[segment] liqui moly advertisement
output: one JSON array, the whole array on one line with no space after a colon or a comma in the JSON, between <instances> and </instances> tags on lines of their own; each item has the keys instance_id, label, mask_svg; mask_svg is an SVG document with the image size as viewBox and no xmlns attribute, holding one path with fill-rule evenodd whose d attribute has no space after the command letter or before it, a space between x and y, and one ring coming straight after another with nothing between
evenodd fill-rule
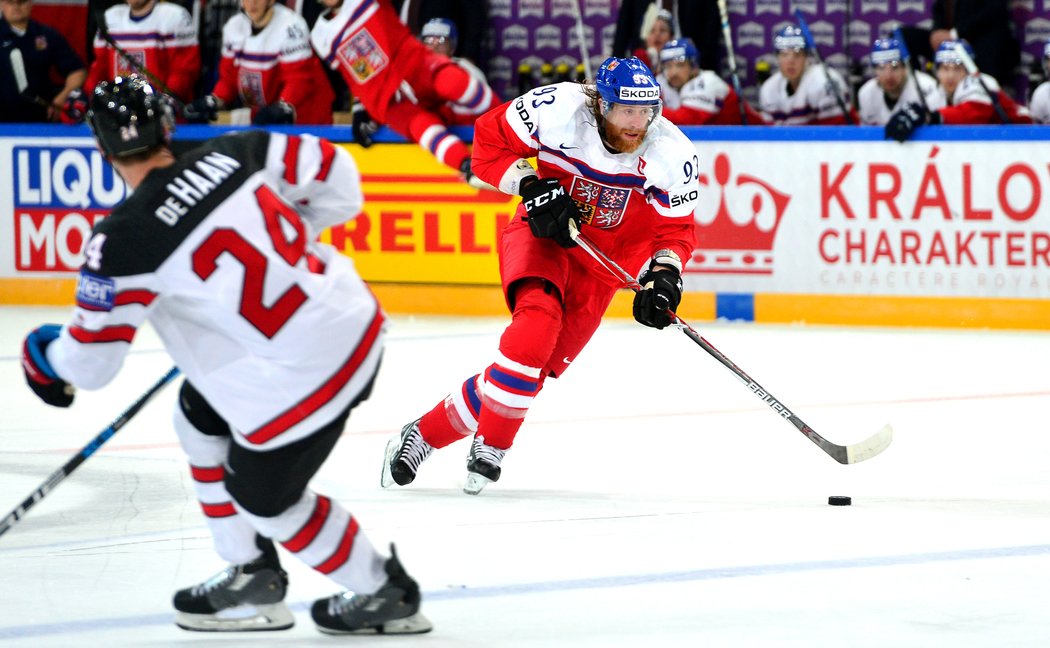
<instances>
[{"instance_id":1,"label":"liqui moly advertisement","mask_svg":"<svg viewBox=\"0 0 1050 648\"><path fill-rule=\"evenodd\" d=\"M723 292L975 297L1050 298L1050 151L1043 142L965 142L903 144L872 142L696 143L701 159L702 202L696 213L698 245L686 278L688 290Z\"/></svg>"}]
</instances>

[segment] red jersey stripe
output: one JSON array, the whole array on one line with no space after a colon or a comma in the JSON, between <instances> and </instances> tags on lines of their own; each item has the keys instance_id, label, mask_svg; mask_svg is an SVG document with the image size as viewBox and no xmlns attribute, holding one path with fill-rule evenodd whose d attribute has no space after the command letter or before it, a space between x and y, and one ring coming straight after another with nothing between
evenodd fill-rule
<instances>
[{"instance_id":1,"label":"red jersey stripe","mask_svg":"<svg viewBox=\"0 0 1050 648\"><path fill-rule=\"evenodd\" d=\"M326 180L329 173L336 154L335 147L329 141L322 139L320 142L322 157L320 169L317 175L316 179L322 182Z\"/></svg>"},{"instance_id":2,"label":"red jersey stripe","mask_svg":"<svg viewBox=\"0 0 1050 648\"><path fill-rule=\"evenodd\" d=\"M331 501L326 496L317 496L314 509L306 524L291 538L281 544L290 551L298 552L305 548L316 538L328 517L331 507Z\"/></svg>"},{"instance_id":3,"label":"red jersey stripe","mask_svg":"<svg viewBox=\"0 0 1050 648\"><path fill-rule=\"evenodd\" d=\"M281 434L320 409L341 391L354 375L369 354L379 334L385 319L381 310L377 308L375 316L358 345L347 359L325 383L301 401L259 428L246 434L245 439L254 444L262 444Z\"/></svg>"},{"instance_id":4,"label":"red jersey stripe","mask_svg":"<svg viewBox=\"0 0 1050 648\"><path fill-rule=\"evenodd\" d=\"M75 326L70 326L68 330L73 338L82 343L103 343L119 341L131 343L137 330L132 326L123 325L104 328L98 331L92 331Z\"/></svg>"},{"instance_id":5,"label":"red jersey stripe","mask_svg":"<svg viewBox=\"0 0 1050 648\"><path fill-rule=\"evenodd\" d=\"M291 184L298 184L297 166L299 154L299 147L302 140L297 136L287 136L287 146L283 160L285 167L284 179Z\"/></svg>"},{"instance_id":6,"label":"red jersey stripe","mask_svg":"<svg viewBox=\"0 0 1050 648\"><path fill-rule=\"evenodd\" d=\"M222 466L214 467L199 467L190 465L191 477L196 481L204 483L213 483L222 481L224 477L224 469Z\"/></svg>"},{"instance_id":7,"label":"red jersey stripe","mask_svg":"<svg viewBox=\"0 0 1050 648\"><path fill-rule=\"evenodd\" d=\"M356 519L351 518L350 522L337 550L334 554L321 564L314 568L322 574L329 574L337 569L347 562L352 552L353 545L359 528Z\"/></svg>"},{"instance_id":8,"label":"red jersey stripe","mask_svg":"<svg viewBox=\"0 0 1050 648\"><path fill-rule=\"evenodd\" d=\"M207 517L214 518L220 518L232 516L238 513L231 502L227 502L219 504L209 504L201 502L201 506L204 513Z\"/></svg>"},{"instance_id":9,"label":"red jersey stripe","mask_svg":"<svg viewBox=\"0 0 1050 648\"><path fill-rule=\"evenodd\" d=\"M119 306L133 304L138 304L147 306L151 304L153 300L157 297L157 293L146 290L129 290L118 293L115 297L114 305Z\"/></svg>"}]
</instances>

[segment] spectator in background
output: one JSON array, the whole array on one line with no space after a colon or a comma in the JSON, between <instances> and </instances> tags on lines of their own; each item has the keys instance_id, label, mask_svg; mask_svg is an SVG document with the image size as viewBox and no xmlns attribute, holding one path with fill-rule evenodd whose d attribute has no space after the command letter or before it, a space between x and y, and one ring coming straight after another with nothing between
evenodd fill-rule
<instances>
[{"instance_id":1,"label":"spectator in background","mask_svg":"<svg viewBox=\"0 0 1050 648\"><path fill-rule=\"evenodd\" d=\"M654 3L646 13L641 26L640 35L643 40L643 44L635 49L630 55L640 60L655 73L659 71L660 52L665 44L675 38L676 32L673 16L670 11L659 9Z\"/></svg>"},{"instance_id":2,"label":"spectator in background","mask_svg":"<svg viewBox=\"0 0 1050 648\"><path fill-rule=\"evenodd\" d=\"M661 114L676 125L717 125L742 124L740 99L732 88L713 71L700 69L699 53L690 38L671 40L660 51L660 73L656 78L660 85L663 104ZM745 102L744 108L747 112L747 124L766 124L764 119Z\"/></svg>"},{"instance_id":3,"label":"spectator in background","mask_svg":"<svg viewBox=\"0 0 1050 648\"><path fill-rule=\"evenodd\" d=\"M1035 89L1032 95L1030 103L1030 110L1033 120L1038 123L1045 124L1050 124L1050 39L1048 39L1043 48L1042 65L1044 73L1048 79Z\"/></svg>"},{"instance_id":4,"label":"spectator in background","mask_svg":"<svg viewBox=\"0 0 1050 648\"><path fill-rule=\"evenodd\" d=\"M789 25L780 30L774 37L774 42L779 70L763 83L760 89L760 104L763 115L775 125L839 125L847 123L846 110L851 110L848 87L838 72L821 64L809 61L807 44L800 27Z\"/></svg>"},{"instance_id":5,"label":"spectator in background","mask_svg":"<svg viewBox=\"0 0 1050 648\"><path fill-rule=\"evenodd\" d=\"M199 98L184 107L184 117L191 122L203 122L215 120L218 110L239 104L251 109L252 124L331 124L334 94L323 70L311 47L306 21L290 9L274 0L241 0L242 12L231 17L223 30L223 47L218 81L211 93Z\"/></svg>"},{"instance_id":6,"label":"spectator in background","mask_svg":"<svg viewBox=\"0 0 1050 648\"><path fill-rule=\"evenodd\" d=\"M1009 0L933 0L931 9L933 22L931 30L914 27L902 27L902 34L906 45L913 55L929 61L934 59L934 54L945 40L963 40L970 43L984 73L991 75L1004 87L1012 88L1016 80L1015 69L1020 61L1020 51L1010 19Z\"/></svg>"},{"instance_id":7,"label":"spectator in background","mask_svg":"<svg viewBox=\"0 0 1050 648\"><path fill-rule=\"evenodd\" d=\"M861 123L868 125L885 125L892 115L911 103L920 103L932 111L940 107L940 95L937 91L937 82L924 72L916 71L909 73L908 56L901 42L895 38L874 40L870 56L871 65L875 73L874 77L865 82L858 92L858 100Z\"/></svg>"},{"instance_id":8,"label":"spectator in background","mask_svg":"<svg viewBox=\"0 0 1050 648\"><path fill-rule=\"evenodd\" d=\"M485 44L488 38L488 2L476 0L393 0L392 5L412 34L420 34L423 26L435 18L442 18L450 20L457 26L460 37L453 52L447 55L467 59L476 65L486 68Z\"/></svg>"},{"instance_id":9,"label":"spectator in background","mask_svg":"<svg viewBox=\"0 0 1050 648\"><path fill-rule=\"evenodd\" d=\"M677 29L673 29L671 38L689 37L698 48L699 57L707 69L718 71L721 63L722 49L720 44L721 34L721 20L716 0L623 0L618 14L613 43L613 56L629 55L644 44L646 38L644 33L639 33L647 12L663 8L669 12Z\"/></svg>"},{"instance_id":10,"label":"spectator in background","mask_svg":"<svg viewBox=\"0 0 1050 648\"><path fill-rule=\"evenodd\" d=\"M104 26L112 40L144 70L157 78L150 80L163 91L172 94L184 104L192 99L201 67L197 33L189 12L178 4L153 0L126 0L126 3L111 7L104 14ZM95 59L89 69L85 87L91 90L100 81L139 72L118 52L107 43L100 25L93 44Z\"/></svg>"},{"instance_id":11,"label":"spectator in background","mask_svg":"<svg viewBox=\"0 0 1050 648\"><path fill-rule=\"evenodd\" d=\"M32 0L0 0L0 10L3 16L0 28L0 122L41 122L58 120L69 94L82 86L86 77L85 64L56 30L30 19ZM64 80L60 86L52 81L53 70Z\"/></svg>"},{"instance_id":12,"label":"spectator in background","mask_svg":"<svg viewBox=\"0 0 1050 648\"><path fill-rule=\"evenodd\" d=\"M476 102L477 86L466 72L446 57L432 53L408 31L387 0L318 0L329 9L317 20L311 33L312 45L325 64L340 71L358 103L354 106L353 131L355 142L367 148L380 124L387 124L400 135L418 143L442 163L462 173L464 180L476 188L484 188L488 186L476 179L470 168L470 155L465 143L450 130L439 116L416 101L416 96L425 95L466 107Z\"/></svg>"},{"instance_id":13,"label":"spectator in background","mask_svg":"<svg viewBox=\"0 0 1050 648\"><path fill-rule=\"evenodd\" d=\"M1019 105L1001 90L996 80L989 75L972 76L968 74L961 57L956 50L956 42L960 43L970 56L975 57L972 48L964 41L942 41L934 57L939 85L939 109L928 111L919 103L910 104L891 117L886 126L886 137L905 142L919 126L926 124L972 124L1033 123L1026 107Z\"/></svg>"},{"instance_id":14,"label":"spectator in background","mask_svg":"<svg viewBox=\"0 0 1050 648\"><path fill-rule=\"evenodd\" d=\"M457 45L458 35L455 23L445 18L434 18L427 22L421 30L421 42L433 53L449 57L452 62L464 70L471 77L471 86L468 92L474 98L462 103L443 101L439 96L427 97L424 93L417 97L423 106L431 103L447 125L472 126L478 117L499 105L501 101L489 85L484 73L467 59L451 56Z\"/></svg>"}]
</instances>

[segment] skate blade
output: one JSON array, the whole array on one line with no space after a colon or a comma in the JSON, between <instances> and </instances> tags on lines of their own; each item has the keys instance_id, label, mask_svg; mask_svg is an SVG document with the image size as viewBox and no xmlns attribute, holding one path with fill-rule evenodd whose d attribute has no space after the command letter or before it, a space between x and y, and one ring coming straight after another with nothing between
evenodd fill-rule
<instances>
[{"instance_id":1,"label":"skate blade","mask_svg":"<svg viewBox=\"0 0 1050 648\"><path fill-rule=\"evenodd\" d=\"M388 488L396 483L392 476L390 467L394 456L401 445L401 439L399 433L389 440L386 446L384 454L384 460L381 473L380 484L382 488Z\"/></svg>"},{"instance_id":2,"label":"skate blade","mask_svg":"<svg viewBox=\"0 0 1050 648\"><path fill-rule=\"evenodd\" d=\"M221 611L215 614L197 614L177 612L175 622L177 626L185 630L211 632L273 631L289 629L294 626L294 617L285 603L255 606L251 605L238 606Z\"/></svg>"},{"instance_id":3,"label":"skate blade","mask_svg":"<svg viewBox=\"0 0 1050 648\"><path fill-rule=\"evenodd\" d=\"M480 474L471 472L468 472L467 480L463 488L463 492L470 495L476 495L480 493L491 480Z\"/></svg>"},{"instance_id":4,"label":"skate blade","mask_svg":"<svg viewBox=\"0 0 1050 648\"><path fill-rule=\"evenodd\" d=\"M411 616L386 622L379 626L355 629L340 629L330 628L319 625L317 627L320 632L335 635L345 635L350 634L354 635L371 634L419 634L430 632L433 628L431 622L421 613L417 613Z\"/></svg>"}]
</instances>

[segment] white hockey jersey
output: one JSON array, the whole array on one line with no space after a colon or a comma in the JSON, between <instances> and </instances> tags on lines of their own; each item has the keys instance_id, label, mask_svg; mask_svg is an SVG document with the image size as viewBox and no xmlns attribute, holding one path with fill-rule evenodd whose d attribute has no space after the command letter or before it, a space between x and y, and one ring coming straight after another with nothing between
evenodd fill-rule
<instances>
[{"instance_id":1,"label":"white hockey jersey","mask_svg":"<svg viewBox=\"0 0 1050 648\"><path fill-rule=\"evenodd\" d=\"M365 388L379 365L384 315L350 260L330 247L313 242L319 230L356 216L362 204L359 173L350 154L319 138L252 131L217 138L181 157L171 166L154 170L126 201L96 225L85 249L86 261L81 270L73 319L47 349L47 360L62 379L86 390L102 387L118 372L139 326L148 318L180 370L233 429L236 443L263 451L302 439L336 418Z\"/></svg>"},{"instance_id":2,"label":"white hockey jersey","mask_svg":"<svg viewBox=\"0 0 1050 648\"><path fill-rule=\"evenodd\" d=\"M1030 102L1030 110L1031 116L1035 122L1043 124L1050 124L1050 80L1039 85L1033 93Z\"/></svg>"},{"instance_id":3,"label":"white hockey jersey","mask_svg":"<svg viewBox=\"0 0 1050 648\"><path fill-rule=\"evenodd\" d=\"M189 101L200 73L200 58L196 28L188 11L178 4L160 2L144 17L131 17L129 6L124 2L105 11L104 20L109 35L137 64L156 76L178 97L184 101ZM84 88L88 90L93 89L98 82L136 71L115 49L111 48L99 31L93 42L95 58L89 69Z\"/></svg>"},{"instance_id":4,"label":"white hockey jersey","mask_svg":"<svg viewBox=\"0 0 1050 648\"><path fill-rule=\"evenodd\" d=\"M661 88L661 95L663 103L666 108L676 109L684 106L712 114L716 114L721 110L730 91L730 86L714 72L710 70L701 70L698 75L687 81L679 90L669 84L664 74L658 74L657 79Z\"/></svg>"},{"instance_id":5,"label":"white hockey jersey","mask_svg":"<svg viewBox=\"0 0 1050 648\"><path fill-rule=\"evenodd\" d=\"M303 18L283 5L277 3L273 8L274 13L266 27L256 33L248 16L242 12L231 17L224 26L222 54L219 78L213 93L229 106L238 96L244 106L252 108L253 112L282 98L296 108L296 123L313 124L331 123L331 106L333 95L330 84L313 52L307 25Z\"/></svg>"},{"instance_id":6,"label":"white hockey jersey","mask_svg":"<svg viewBox=\"0 0 1050 648\"><path fill-rule=\"evenodd\" d=\"M586 232L599 246L615 255L634 246L655 246L647 255L663 247L674 249L683 260L691 257L694 238L693 212L699 201L699 163L696 146L673 124L660 116L651 124L642 145L633 153L612 153L602 143L582 85L575 83L561 83L538 88L481 117L476 125L471 169L481 178L508 194L518 194L521 178L534 173L531 166L521 160L536 156L539 177L557 177L576 203Z\"/></svg>"},{"instance_id":7,"label":"white hockey jersey","mask_svg":"<svg viewBox=\"0 0 1050 648\"><path fill-rule=\"evenodd\" d=\"M858 91L858 102L861 123L867 125L885 125L891 116L910 103L924 104L918 93L921 92L928 110L933 111L942 107L942 95L937 93L938 83L930 76L922 72L912 72L907 80L900 96L891 108L887 105L886 97L876 78L869 79Z\"/></svg>"},{"instance_id":8,"label":"white hockey jersey","mask_svg":"<svg viewBox=\"0 0 1050 648\"><path fill-rule=\"evenodd\" d=\"M845 117L825 72L825 65L814 63L808 66L800 79L798 88L790 94L788 80L778 71L763 83L760 89L760 109L767 120L776 125L807 125L832 122L840 124ZM842 100L848 109L851 100L848 86L837 71L828 67L827 72L836 84Z\"/></svg>"}]
</instances>

